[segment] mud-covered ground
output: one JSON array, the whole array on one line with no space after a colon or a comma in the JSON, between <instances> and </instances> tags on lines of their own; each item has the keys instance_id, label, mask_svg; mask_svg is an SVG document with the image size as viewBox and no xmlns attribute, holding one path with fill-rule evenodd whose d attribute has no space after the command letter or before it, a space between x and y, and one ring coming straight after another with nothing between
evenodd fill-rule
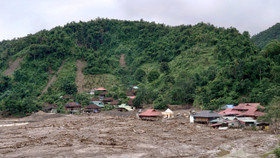
<instances>
[{"instance_id":1,"label":"mud-covered ground","mask_svg":"<svg viewBox=\"0 0 280 158\"><path fill-rule=\"evenodd\" d=\"M280 138L276 135L272 135L262 131L246 131L230 129L222 131L202 125L194 124L190 124L184 115L185 111L177 111L177 117L173 119L154 122L137 120L134 113L125 113L112 111L88 115L68 115L48 114L41 112L37 113L25 118L16 120L0 120L0 151L0 157L121 157L125 158L130 157L209 157L216 157L220 156L229 157L250 157L254 158L259 157L273 150L279 143ZM11 126L2 126L13 123ZM26 123L24 124L14 124L17 123Z\"/></svg>"}]
</instances>

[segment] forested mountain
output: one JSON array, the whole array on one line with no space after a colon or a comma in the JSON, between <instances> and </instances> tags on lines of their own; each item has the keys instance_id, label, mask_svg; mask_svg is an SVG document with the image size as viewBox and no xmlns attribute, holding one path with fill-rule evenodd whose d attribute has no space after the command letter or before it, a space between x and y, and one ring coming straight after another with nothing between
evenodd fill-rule
<instances>
[{"instance_id":1,"label":"forested mountain","mask_svg":"<svg viewBox=\"0 0 280 158\"><path fill-rule=\"evenodd\" d=\"M261 32L256 35L252 36L252 39L255 44L261 49L263 49L267 44L273 40L277 40L280 41L280 23L278 23L274 25L266 30Z\"/></svg>"},{"instance_id":2,"label":"forested mountain","mask_svg":"<svg viewBox=\"0 0 280 158\"><path fill-rule=\"evenodd\" d=\"M73 95L73 99L85 105L88 103L86 94L77 93L77 86L83 92L87 92L96 85L109 89L110 95L116 98L124 98L126 90L133 85L138 85L139 89L135 101L135 105L153 104L158 108L163 108L168 104L186 104L208 109L217 109L225 104L236 104L240 102L260 102L264 105L268 104L274 96L280 96L280 69L279 42L272 43L260 53L256 47L251 41L248 32L239 33L235 28L217 28L210 24L200 23L193 26L189 25L184 25L172 27L143 21L128 21L101 19L97 19L88 22L70 23L62 27L56 27L49 31L43 30L33 35L0 43L0 103L2 112L10 114L19 113L28 113L41 109L44 102L55 103L61 106L61 110L66 101L59 96ZM77 70L81 69L80 61L86 64L83 71L85 82L77 82ZM125 56L125 64L120 64L120 55ZM43 92L47 85L53 78L53 83Z\"/></svg>"}]
</instances>

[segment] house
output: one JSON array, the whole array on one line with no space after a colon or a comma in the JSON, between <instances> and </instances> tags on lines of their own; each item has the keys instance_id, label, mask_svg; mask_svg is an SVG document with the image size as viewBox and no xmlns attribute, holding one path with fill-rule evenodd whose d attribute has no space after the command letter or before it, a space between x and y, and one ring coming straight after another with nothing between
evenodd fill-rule
<instances>
[{"instance_id":1,"label":"house","mask_svg":"<svg viewBox=\"0 0 280 158\"><path fill-rule=\"evenodd\" d=\"M255 120L258 117L263 115L264 113L260 111L259 110L258 108L264 109L264 107L259 104L261 103L240 103L238 106L234 107L231 109L229 108L219 112L220 115L226 116L230 116L245 117L253 117Z\"/></svg>"},{"instance_id":2,"label":"house","mask_svg":"<svg viewBox=\"0 0 280 158\"><path fill-rule=\"evenodd\" d=\"M238 128L251 127L257 125L257 121L250 117L223 117L225 118L220 118L210 121L211 125L211 127L215 128L220 127Z\"/></svg>"},{"instance_id":3,"label":"house","mask_svg":"<svg viewBox=\"0 0 280 158\"><path fill-rule=\"evenodd\" d=\"M92 98L91 101L100 101L100 99L98 98Z\"/></svg>"},{"instance_id":4,"label":"house","mask_svg":"<svg viewBox=\"0 0 280 158\"><path fill-rule=\"evenodd\" d=\"M94 112L95 113L100 111L98 110L102 109L98 106L94 104L89 104L89 105L85 107L84 112L86 112L90 113Z\"/></svg>"},{"instance_id":5,"label":"house","mask_svg":"<svg viewBox=\"0 0 280 158\"><path fill-rule=\"evenodd\" d=\"M207 124L212 120L222 117L222 115L220 115L216 112L214 112L210 110L204 110L199 113L197 113L193 115L194 121L196 123L205 123Z\"/></svg>"},{"instance_id":6,"label":"house","mask_svg":"<svg viewBox=\"0 0 280 158\"><path fill-rule=\"evenodd\" d=\"M133 111L132 107L128 105L124 104L122 104L117 107L115 108L119 111L123 111L121 112L126 111Z\"/></svg>"},{"instance_id":7,"label":"house","mask_svg":"<svg viewBox=\"0 0 280 158\"><path fill-rule=\"evenodd\" d=\"M137 96L136 95L136 89L131 89L133 90L129 90L126 92L126 96L129 98Z\"/></svg>"},{"instance_id":8,"label":"house","mask_svg":"<svg viewBox=\"0 0 280 158\"><path fill-rule=\"evenodd\" d=\"M135 107L134 106L133 100L137 97L135 96L131 96L128 98L130 98L128 102L128 105Z\"/></svg>"},{"instance_id":9,"label":"house","mask_svg":"<svg viewBox=\"0 0 280 158\"><path fill-rule=\"evenodd\" d=\"M240 123L242 127L251 127L256 125L257 123L257 121L251 117L240 117L236 119L240 122Z\"/></svg>"},{"instance_id":10,"label":"house","mask_svg":"<svg viewBox=\"0 0 280 158\"><path fill-rule=\"evenodd\" d=\"M135 107L134 106L133 100L135 100L130 98L128 102L128 105Z\"/></svg>"},{"instance_id":11,"label":"house","mask_svg":"<svg viewBox=\"0 0 280 158\"><path fill-rule=\"evenodd\" d=\"M97 88L95 88L90 91L90 94L93 95L97 93L100 94L107 91L105 88L101 87Z\"/></svg>"},{"instance_id":12,"label":"house","mask_svg":"<svg viewBox=\"0 0 280 158\"><path fill-rule=\"evenodd\" d=\"M100 108L104 108L104 103L101 101L91 101L90 104L94 104L100 107Z\"/></svg>"},{"instance_id":13,"label":"house","mask_svg":"<svg viewBox=\"0 0 280 158\"><path fill-rule=\"evenodd\" d=\"M43 111L49 113L56 113L57 111L58 105L54 104L44 103L43 106Z\"/></svg>"},{"instance_id":14,"label":"house","mask_svg":"<svg viewBox=\"0 0 280 158\"><path fill-rule=\"evenodd\" d=\"M218 118L210 121L211 126L210 124L210 126L214 128L227 127L236 128L240 127L240 122L235 118L237 117L221 117L223 118Z\"/></svg>"},{"instance_id":15,"label":"house","mask_svg":"<svg viewBox=\"0 0 280 158\"><path fill-rule=\"evenodd\" d=\"M174 118L174 114L173 111L172 111L168 108L166 111L162 112L163 117L166 118Z\"/></svg>"},{"instance_id":16,"label":"house","mask_svg":"<svg viewBox=\"0 0 280 158\"><path fill-rule=\"evenodd\" d=\"M114 99L111 97L107 97L109 98L105 98L102 100L104 104L108 104L112 102Z\"/></svg>"},{"instance_id":17,"label":"house","mask_svg":"<svg viewBox=\"0 0 280 158\"><path fill-rule=\"evenodd\" d=\"M150 109L146 110L146 111L139 114L139 116L141 119L142 120L148 120L152 121L159 120L163 117L162 116L161 112L158 111L154 109Z\"/></svg>"},{"instance_id":18,"label":"house","mask_svg":"<svg viewBox=\"0 0 280 158\"><path fill-rule=\"evenodd\" d=\"M75 102L68 102L70 103L66 103L65 106L65 110L70 112L71 113L79 113L80 112L82 107L79 103Z\"/></svg>"},{"instance_id":19,"label":"house","mask_svg":"<svg viewBox=\"0 0 280 158\"><path fill-rule=\"evenodd\" d=\"M105 91L101 93L100 92L100 96L105 97L108 93L109 92Z\"/></svg>"},{"instance_id":20,"label":"house","mask_svg":"<svg viewBox=\"0 0 280 158\"><path fill-rule=\"evenodd\" d=\"M119 100L113 100L114 101L110 102L110 105L119 105Z\"/></svg>"}]
</instances>

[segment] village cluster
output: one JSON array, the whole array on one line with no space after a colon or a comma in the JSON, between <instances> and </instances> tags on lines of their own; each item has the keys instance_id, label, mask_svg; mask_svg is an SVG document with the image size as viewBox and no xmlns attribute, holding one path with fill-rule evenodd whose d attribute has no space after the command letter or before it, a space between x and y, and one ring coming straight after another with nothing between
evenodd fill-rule
<instances>
[{"instance_id":1,"label":"village cluster","mask_svg":"<svg viewBox=\"0 0 280 158\"><path fill-rule=\"evenodd\" d=\"M259 104L261 103L241 103L237 106L231 105L226 105L222 107L220 112L217 112L209 110L204 110L200 112L190 111L188 115L185 115L190 123L207 124L212 127L220 129L237 128L254 128L269 130L269 124L264 122L258 122L257 119L260 116L264 115L263 111L264 107ZM80 104L76 102L69 102L65 104L65 110L70 113L79 113L83 112L88 113L96 113L101 111L106 105L111 107L121 112L133 111L137 109L134 106L133 101L136 97L137 86L134 86L131 90L127 91L126 95L129 99L128 104L120 104L120 101L111 97L105 97L108 93L106 89L102 87L92 89L89 94L93 95L98 94L99 97L93 97L90 102L88 106L84 107ZM137 119L153 121L164 119L170 119L175 118L174 112L168 108L164 113L154 109L148 109L143 112L141 108L136 114ZM48 112L56 113L57 105L53 104L45 103L44 106L43 111Z\"/></svg>"}]
</instances>

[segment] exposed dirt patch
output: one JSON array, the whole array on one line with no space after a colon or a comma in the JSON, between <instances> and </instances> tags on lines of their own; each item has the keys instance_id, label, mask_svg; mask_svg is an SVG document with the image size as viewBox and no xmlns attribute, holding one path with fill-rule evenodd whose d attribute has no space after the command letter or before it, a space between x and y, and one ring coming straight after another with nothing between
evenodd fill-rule
<instances>
[{"instance_id":1,"label":"exposed dirt patch","mask_svg":"<svg viewBox=\"0 0 280 158\"><path fill-rule=\"evenodd\" d=\"M125 54L121 54L120 59L120 65L123 67L127 66L126 65L125 58Z\"/></svg>"},{"instance_id":2,"label":"exposed dirt patch","mask_svg":"<svg viewBox=\"0 0 280 158\"><path fill-rule=\"evenodd\" d=\"M48 89L54 81L56 81L57 76L58 74L62 69L64 65L64 60L58 70L54 76L51 76L52 72L52 70L53 69L49 68L49 80L47 84L47 85L42 92L42 94L46 93Z\"/></svg>"},{"instance_id":3,"label":"exposed dirt patch","mask_svg":"<svg viewBox=\"0 0 280 158\"><path fill-rule=\"evenodd\" d=\"M230 157L260 157L278 145L280 138L275 135L268 134L264 132L256 131L229 130L221 131L202 125L190 124L183 114L188 112L180 111L175 113L176 119L164 120L155 122L149 121L143 121L135 119L135 113L131 112L124 114L121 112L114 111L110 112L87 115L64 115L65 117L42 119L38 122L31 122L29 124L21 126L5 127L0 127L0 157L215 157L219 156ZM28 118L31 120L37 120L40 116L45 114L41 112Z\"/></svg>"},{"instance_id":4,"label":"exposed dirt patch","mask_svg":"<svg viewBox=\"0 0 280 158\"><path fill-rule=\"evenodd\" d=\"M86 63L81 61L82 60L77 60L76 64L77 68L77 70L75 82L77 86L78 93L82 93L84 90L83 91L83 86L85 82L84 77L85 79L85 77L82 71L83 71L84 67L86 67Z\"/></svg>"},{"instance_id":5,"label":"exposed dirt patch","mask_svg":"<svg viewBox=\"0 0 280 158\"><path fill-rule=\"evenodd\" d=\"M5 76L11 76L14 72L20 65L20 63L23 59L23 57L19 57L21 58L18 58L14 61L10 61L9 63L9 67L4 73Z\"/></svg>"}]
</instances>

